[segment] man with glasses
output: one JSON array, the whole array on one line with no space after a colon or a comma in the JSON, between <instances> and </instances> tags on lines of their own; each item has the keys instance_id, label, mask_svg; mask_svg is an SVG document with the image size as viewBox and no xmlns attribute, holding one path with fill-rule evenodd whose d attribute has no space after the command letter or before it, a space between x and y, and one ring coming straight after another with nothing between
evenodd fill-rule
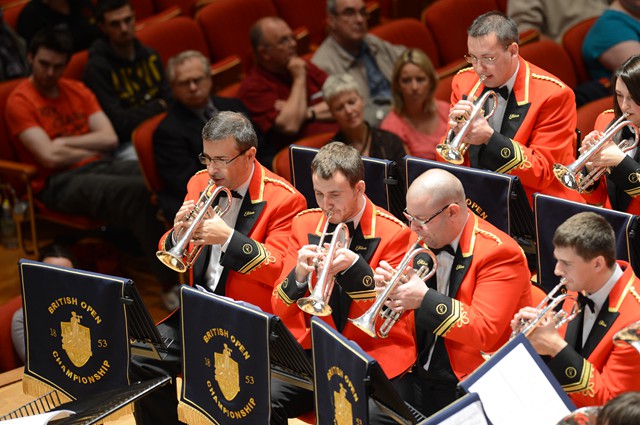
<instances>
[{"instance_id":1,"label":"man with glasses","mask_svg":"<svg viewBox=\"0 0 640 425\"><path fill-rule=\"evenodd\" d=\"M135 35L135 14L129 0L101 0L98 4L97 18L99 26L104 36L94 42L89 50L89 57L82 80L94 93L115 128L120 144L118 155L125 158L136 158L135 151L131 143L131 133L140 123L166 110L168 102L171 96L170 89L164 76L163 63L157 52L148 46L142 45Z\"/></svg>"},{"instance_id":2,"label":"man with glasses","mask_svg":"<svg viewBox=\"0 0 640 425\"><path fill-rule=\"evenodd\" d=\"M317 134L337 131L338 126L334 123L322 96L322 86L327 76L322 70L298 56L296 40L290 28L285 21L278 17L266 17L257 21L250 30L250 38L256 63L241 83L239 97L249 109L253 119L265 135L265 158L272 157L281 149L301 138Z\"/></svg>"},{"instance_id":3,"label":"man with glasses","mask_svg":"<svg viewBox=\"0 0 640 425\"><path fill-rule=\"evenodd\" d=\"M232 191L233 199L221 198L218 204L223 210L230 207L222 217L215 214L207 216L198 226L192 236L190 247L203 246L190 274L192 286L196 284L214 293L250 303L267 312L272 312L271 301L274 286L282 271L293 218L306 207L306 200L297 190L261 165L256 159L257 137L249 120L242 113L223 111L215 115L202 129L203 148L199 158L207 168L194 175L188 183L186 199L174 220L174 227L163 236L159 244L159 250L169 250L175 245L180 234L190 226L187 216L211 180L216 187L226 187ZM136 359L134 370L139 378L151 378L167 372L174 377L180 372L181 360L179 314L173 313L158 327L162 335L174 340L165 359L159 362L148 359ZM157 390L142 400L136 408L136 420L138 424L178 424L176 390L174 383Z\"/></svg>"},{"instance_id":4,"label":"man with glasses","mask_svg":"<svg viewBox=\"0 0 640 425\"><path fill-rule=\"evenodd\" d=\"M414 180L408 190L405 214L412 229L436 255L438 263L436 274L425 283L409 268L407 281L390 292L386 305L397 313L414 310L418 351L418 362L412 372L404 376L401 384L407 401L427 417L457 399L456 384L467 376L483 362L482 352L491 353L506 343L511 332L510 323L513 314L522 307L531 305L530 277L524 253L512 238L473 213L466 206L466 197L461 181L443 169L430 169ZM376 270L375 280L379 292L392 275L392 268L383 260Z\"/></svg>"},{"instance_id":5,"label":"man with glasses","mask_svg":"<svg viewBox=\"0 0 640 425\"><path fill-rule=\"evenodd\" d=\"M468 29L468 53L465 57L472 66L460 72L452 81L452 104L449 115L449 126L456 135L466 123L474 106L473 102L489 89L495 91L498 99L494 114L488 120L479 113L468 128L468 132L463 142L470 145L469 156L465 155L464 163L473 167L517 175L523 184L530 201L533 193L539 192L584 203L579 194L564 187L554 176L553 163L570 164L575 158L577 117L573 90L547 72L519 56L518 33L514 22L499 12L489 12L478 17ZM493 107L493 100L489 98L482 108L486 115Z\"/></svg>"},{"instance_id":6,"label":"man with glasses","mask_svg":"<svg viewBox=\"0 0 640 425\"><path fill-rule=\"evenodd\" d=\"M358 91L363 97L365 101L365 119L374 126L378 126L391 107L391 80L394 64L399 55L405 50L404 46L393 45L373 35L368 34L366 8L363 0L327 0L327 23L331 34L326 38L314 54L312 62L331 75L349 73L355 78L358 85Z\"/></svg>"},{"instance_id":7,"label":"man with glasses","mask_svg":"<svg viewBox=\"0 0 640 425\"><path fill-rule=\"evenodd\" d=\"M230 111L241 112L249 117L249 111L239 99L214 96L210 95L212 84L209 59L198 51L188 50L169 59L167 67L167 75L172 91L174 102L170 105L165 118L161 121L153 135L154 157L158 173L164 186L158 194L158 199L166 218L170 220L175 216L185 197L187 184L190 178L205 167L197 157L202 151L202 128L211 119L214 114L220 111ZM261 161L261 150L259 145L257 156ZM260 145L261 133L257 132Z\"/></svg>"},{"instance_id":8,"label":"man with glasses","mask_svg":"<svg viewBox=\"0 0 640 425\"><path fill-rule=\"evenodd\" d=\"M335 285L328 303L332 310L332 314L321 318L349 339L354 341L366 352L379 361L389 379L397 378L415 364L416 350L410 315L404 316L393 326L386 340L374 339L347 320L362 316L372 305L376 296L372 269L385 257L392 265L398 265L406 252L411 234L410 230L391 214L373 204L365 195L364 166L358 150L341 142L333 142L321 148L312 162L311 169L314 191L319 208L306 210L294 218L282 276L273 296L274 311L283 321L306 350L311 347L310 316L298 307L296 301L309 294L309 280L314 287L317 283L318 273L312 273L315 264L324 255L318 248L321 235L328 220L328 231L332 232L336 224L345 223L349 228L350 241L347 247L338 247L333 261L323 260L335 276ZM285 425L288 418L296 417L313 409L313 393L276 380L272 382L272 425ZM396 423L377 410L370 408L369 424ZM324 241L327 245L331 240L330 234Z\"/></svg>"}]
</instances>

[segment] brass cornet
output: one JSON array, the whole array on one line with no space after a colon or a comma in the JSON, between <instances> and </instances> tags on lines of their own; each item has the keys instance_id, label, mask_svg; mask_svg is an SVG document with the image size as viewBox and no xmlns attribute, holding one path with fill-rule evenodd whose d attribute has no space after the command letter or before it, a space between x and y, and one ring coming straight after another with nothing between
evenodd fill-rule
<instances>
[{"instance_id":1,"label":"brass cornet","mask_svg":"<svg viewBox=\"0 0 640 425\"><path fill-rule=\"evenodd\" d=\"M521 333L527 336L531 333L540 322L547 314L553 310L567 299L572 299L574 302L570 314L563 310L553 313L552 319L555 327L557 329L566 323L574 319L576 315L580 312L580 307L575 297L567 293L560 293L565 284L565 279L562 278L559 284L554 287L535 309L539 311L535 318L529 321L521 319L519 326L515 328L512 332L510 339Z\"/></svg>"},{"instance_id":2,"label":"brass cornet","mask_svg":"<svg viewBox=\"0 0 640 425\"><path fill-rule=\"evenodd\" d=\"M230 190L225 187L218 187L211 193L215 184L211 179L202 194L184 220L190 223L188 228L179 235L175 235L178 239L176 245L167 251L163 250L159 250L156 254L159 260L168 267L178 272L183 273L193 266L199 255L203 247L202 245L195 246L189 253L185 252L190 242L195 231L210 212L211 206L220 194L226 193L228 200L227 207L223 210L217 206L213 208L213 212L219 216L223 216L228 211L232 204L232 195Z\"/></svg>"},{"instance_id":3,"label":"brass cornet","mask_svg":"<svg viewBox=\"0 0 640 425\"><path fill-rule=\"evenodd\" d=\"M582 193L602 176L605 172L609 172L608 167L596 167L589 173L583 176L582 171L583 168L595 154L599 152L608 141L612 140L615 135L625 127L629 127L634 135L634 140L632 144L628 139L624 139L617 146L625 153L637 146L639 140L639 136L637 128L631 121L627 119L628 114L623 113L597 140L593 146L579 156L574 162L567 166L560 164L554 164L553 169L555 176L565 187Z\"/></svg>"},{"instance_id":4,"label":"brass cornet","mask_svg":"<svg viewBox=\"0 0 640 425\"><path fill-rule=\"evenodd\" d=\"M377 337L386 338L394 325L403 314L399 312L395 312L389 308L383 310L384 305L390 294L400 283L406 269L414 258L420 254L424 253L430 256L432 260L432 266L421 265L417 272L418 276L423 280L429 279L437 271L437 259L434 253L430 250L422 246L423 238L419 238L414 246L406 254L390 280L384 284L386 284L384 291L378 295L373 305L362 315L355 319L349 319L354 325L373 338ZM376 333L375 326L378 316L382 318L383 322L380 326L378 333Z\"/></svg>"},{"instance_id":5,"label":"brass cornet","mask_svg":"<svg viewBox=\"0 0 640 425\"><path fill-rule=\"evenodd\" d=\"M474 106L469 116L462 116L457 119L460 122L467 120L456 136L452 128L445 139L444 143L436 145L436 150L439 155L448 162L459 165L463 163L465 153L468 149L469 145L463 141L470 129L471 124L478 115L484 113L484 106L489 97L493 98L492 108L488 115L484 116L487 120L495 113L497 104L497 95L494 90L489 90L482 95L474 104ZM480 82L482 82L487 78L484 74L480 76ZM475 92L475 90L469 94L468 99L471 99Z\"/></svg>"},{"instance_id":6,"label":"brass cornet","mask_svg":"<svg viewBox=\"0 0 640 425\"><path fill-rule=\"evenodd\" d=\"M312 288L312 281L311 276L308 277L310 296L297 299L297 304L300 309L307 313L318 316L326 316L330 315L332 311L329 302L334 285L334 276L329 274L330 266L335 256L336 248L348 246L350 236L348 226L344 223L338 224L333 232L328 233L329 220L334 213L330 210L326 216L326 222L318 247L318 251L324 251L324 243L326 236L332 235L330 244L322 261L322 269L315 286ZM314 261L314 265L316 272L320 266L319 262L316 257Z\"/></svg>"}]
</instances>

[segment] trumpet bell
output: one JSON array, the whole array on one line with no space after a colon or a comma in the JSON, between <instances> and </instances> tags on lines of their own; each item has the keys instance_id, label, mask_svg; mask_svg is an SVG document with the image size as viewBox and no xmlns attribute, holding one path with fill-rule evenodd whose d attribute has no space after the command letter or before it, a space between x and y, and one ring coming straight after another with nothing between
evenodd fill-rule
<instances>
[{"instance_id":1,"label":"trumpet bell","mask_svg":"<svg viewBox=\"0 0 640 425\"><path fill-rule=\"evenodd\" d=\"M436 146L436 150L439 155L448 162L453 164L458 165L462 164L464 160L463 156L464 152L462 152L457 149L449 144L439 144Z\"/></svg>"},{"instance_id":2,"label":"trumpet bell","mask_svg":"<svg viewBox=\"0 0 640 425\"><path fill-rule=\"evenodd\" d=\"M332 310L330 306L322 299L318 299L314 297L310 296L311 297L304 297L297 300L297 304L300 309L305 312L312 315L321 316L327 316L331 314Z\"/></svg>"},{"instance_id":3,"label":"trumpet bell","mask_svg":"<svg viewBox=\"0 0 640 425\"><path fill-rule=\"evenodd\" d=\"M170 250L168 251L160 250L156 252L157 258L164 264L168 267L177 272L182 273L186 272L188 268L187 264L180 259L184 256L175 254Z\"/></svg>"},{"instance_id":4,"label":"trumpet bell","mask_svg":"<svg viewBox=\"0 0 640 425\"><path fill-rule=\"evenodd\" d=\"M580 184L582 175L574 173L568 167L558 163L553 165L553 171L557 179L566 187L572 190L580 191Z\"/></svg>"}]
</instances>

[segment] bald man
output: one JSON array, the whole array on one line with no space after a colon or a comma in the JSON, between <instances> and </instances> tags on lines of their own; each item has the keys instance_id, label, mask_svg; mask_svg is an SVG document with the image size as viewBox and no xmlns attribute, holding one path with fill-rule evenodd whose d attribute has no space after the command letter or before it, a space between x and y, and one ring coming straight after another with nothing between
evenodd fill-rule
<instances>
[{"instance_id":1,"label":"bald man","mask_svg":"<svg viewBox=\"0 0 640 425\"><path fill-rule=\"evenodd\" d=\"M439 169L432 169L419 176L409 187L406 198L407 206L404 213L412 229L437 255L438 265L436 275L425 284L412 269L408 270L409 280L390 293L387 306L395 311L414 310L419 357L414 371L403 378L403 397L418 410L428 416L457 399L456 387L458 382L466 377L483 362L482 352L494 352L509 340L511 315L523 306L531 304L530 277L525 256L516 242L509 236L474 214L466 206L466 197L461 182L449 172ZM375 280L378 285L391 278L391 269L382 261L376 272Z\"/></svg>"}]
</instances>

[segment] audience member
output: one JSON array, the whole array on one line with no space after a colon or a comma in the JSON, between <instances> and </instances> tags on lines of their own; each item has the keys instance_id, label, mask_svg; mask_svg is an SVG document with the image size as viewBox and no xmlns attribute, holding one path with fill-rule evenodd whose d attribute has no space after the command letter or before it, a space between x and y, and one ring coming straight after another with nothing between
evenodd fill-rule
<instances>
[{"instance_id":1,"label":"audience member","mask_svg":"<svg viewBox=\"0 0 640 425\"><path fill-rule=\"evenodd\" d=\"M176 275L158 262L155 255L157 239L164 233L164 227L157 218L157 209L151 204L150 196L136 161L113 161L105 158L117 145L117 138L109 120L101 109L94 94L78 81L61 78L71 55L72 38L65 30L46 29L34 36L27 56L33 69L31 76L16 87L7 100L11 107L6 109L6 121L12 142L21 161L37 166L37 176L32 182L32 190L49 209L105 221L117 228L126 228L135 236L158 281L165 292L176 283Z\"/></svg>"},{"instance_id":2,"label":"audience member","mask_svg":"<svg viewBox=\"0 0 640 425\"><path fill-rule=\"evenodd\" d=\"M115 128L120 144L117 156L128 159L135 159L135 152L130 142L132 131L145 120L166 110L167 102L170 97L170 88L165 78L161 59L156 51L149 47L142 45L135 35L135 15L129 0L101 0L98 6L98 24L104 36L93 44L89 51L89 58L84 72L83 81L95 94L105 112Z\"/></svg>"},{"instance_id":3,"label":"audience member","mask_svg":"<svg viewBox=\"0 0 640 425\"><path fill-rule=\"evenodd\" d=\"M597 417L596 425L634 425L640 423L640 392L634 391L630 391L616 396L605 404L600 411Z\"/></svg>"},{"instance_id":4,"label":"audience member","mask_svg":"<svg viewBox=\"0 0 640 425\"><path fill-rule=\"evenodd\" d=\"M291 30L285 21L277 17L266 17L257 21L251 29L250 36L256 63L241 84L239 96L251 112L253 119L265 135L267 154L272 156L284 147L298 139L312 135L334 131L337 127L331 120L327 105L322 99L321 87L327 76L323 71L297 55L295 39Z\"/></svg>"},{"instance_id":5,"label":"audience member","mask_svg":"<svg viewBox=\"0 0 640 425\"><path fill-rule=\"evenodd\" d=\"M372 127L364 120L364 101L358 90L358 86L354 78L350 74L330 75L323 86L323 94L332 115L340 127L339 131L332 140L340 141L353 147L362 155L377 158L393 160L398 164L402 164L402 159L408 152L402 140L396 135L388 131Z\"/></svg>"},{"instance_id":6,"label":"audience member","mask_svg":"<svg viewBox=\"0 0 640 425\"><path fill-rule=\"evenodd\" d=\"M610 0L585 0L578 2L570 0L507 0L507 14L516 24L519 32L532 29L560 43L566 30L579 23L590 18L600 16L608 6Z\"/></svg>"},{"instance_id":7,"label":"audience member","mask_svg":"<svg viewBox=\"0 0 640 425\"><path fill-rule=\"evenodd\" d=\"M293 218L307 206L304 197L294 188L260 164L256 159L257 137L249 120L241 113L223 111L213 116L202 131L202 152L200 156L207 169L194 175L188 183L186 199L174 220L174 227L161 238L158 249L168 250L175 246L177 237L190 225L186 217L210 182L215 184L212 191L221 186L236 192L229 210L223 217L215 215L202 221L195 231L187 253L195 246L202 246L202 251L193 265L190 275L192 285L197 284L214 293L253 304L267 312L272 311L271 298L275 284L282 271ZM168 385L144 398L135 410L137 424L174 424L178 423L175 378L172 385ZM168 356L160 363L140 358L135 369L142 379L168 373L175 377L181 367L181 334L179 324L179 314L173 313L160 327L162 334L174 340ZM220 206L225 209L230 200L220 199Z\"/></svg>"},{"instance_id":8,"label":"audience member","mask_svg":"<svg viewBox=\"0 0 640 425\"><path fill-rule=\"evenodd\" d=\"M187 183L192 176L206 167L199 161L198 156L202 151L202 128L219 111L229 111L242 112L249 117L249 112L240 100L210 95L212 84L209 59L199 52L191 50L182 52L169 60L167 68L167 77L172 89L173 101L170 105L166 115L157 128L153 136L154 156L158 172L165 189L158 193L159 203L167 219L171 220L177 213L187 193Z\"/></svg>"},{"instance_id":9,"label":"audience member","mask_svg":"<svg viewBox=\"0 0 640 425\"><path fill-rule=\"evenodd\" d=\"M598 168L604 167L610 171L594 185L587 189L586 199L588 203L634 214L640 216L640 200L637 196L640 192L640 181L638 171L640 167L640 153L637 148L629 150L626 154L618 145L625 139L629 140L629 144L634 142L634 133L640 123L640 55L636 55L629 58L614 74L612 81L616 94L613 99L613 110L604 111L597 119L594 131L585 136L581 150L584 152L592 147L602 137L602 133L625 113L633 125L620 131L596 153L591 158L587 164L589 171Z\"/></svg>"},{"instance_id":10,"label":"audience member","mask_svg":"<svg viewBox=\"0 0 640 425\"><path fill-rule=\"evenodd\" d=\"M27 60L27 50L25 41L13 31L13 30L4 20L4 11L0 6L0 82L3 81L26 76L29 72Z\"/></svg>"},{"instance_id":11,"label":"audience member","mask_svg":"<svg viewBox=\"0 0 640 425\"><path fill-rule=\"evenodd\" d=\"M73 51L75 52L87 49L100 36L100 32L96 24L94 4L89 0L30 0L18 16L17 29L18 34L29 44L34 35L43 28L48 27L61 28L70 31L73 38Z\"/></svg>"},{"instance_id":12,"label":"audience member","mask_svg":"<svg viewBox=\"0 0 640 425\"><path fill-rule=\"evenodd\" d=\"M384 343L366 334L346 319L359 317L369 309L375 299L373 280L373 268L384 258L397 267L405 253L410 240L410 231L404 224L371 202L365 194L364 165L357 150L340 142L333 142L322 147L312 161L311 170L316 200L320 208L303 211L294 218L281 278L272 299L275 314L279 316L306 350L311 347L310 315L299 308L296 301L309 293L309 287L317 284L318 274L311 275L315 263L325 255L318 246L322 231L329 221L329 233L337 223L345 223L350 226L348 247L338 247L334 259L325 258L323 267L330 267L330 278L336 278L329 304L333 311L322 319L358 345L379 362L387 376L393 380L407 371L416 360L415 342L411 328L412 317L404 316L393 327ZM313 409L313 392L301 389L282 381L273 380L271 425L286 425L288 418L296 417ZM369 424L394 423L377 409L372 410L370 403ZM324 242L329 243L329 235Z\"/></svg>"},{"instance_id":13,"label":"audience member","mask_svg":"<svg viewBox=\"0 0 640 425\"><path fill-rule=\"evenodd\" d=\"M616 261L616 238L611 225L601 216L592 212L584 212L572 216L559 226L554 233L553 242L556 261L555 274L564 280L566 290L576 295L582 311L569 325L556 329L555 322L551 316L545 317L527 336L538 354L549 357L547 365L577 407L601 405L623 392L640 390L640 370L638 366L638 353L634 347L628 344L614 345L613 336L622 328L640 319L640 296L636 288L639 284L631 266L623 261ZM523 322L530 322L540 313L535 307L524 307L514 317L510 325L515 329ZM563 307L568 313L574 304L570 299Z\"/></svg>"},{"instance_id":14,"label":"audience member","mask_svg":"<svg viewBox=\"0 0 640 425\"><path fill-rule=\"evenodd\" d=\"M415 179L407 191L405 215L412 229L436 255L438 264L436 274L425 283L412 269L408 270L409 280L390 292L386 305L394 311L400 313L414 311L418 350L418 361L413 371L405 376L401 385L406 391L405 400L423 414L429 416L457 399L457 384L485 361L481 352L493 352L507 342L511 332L509 322L518 309L531 304L531 287L527 263L523 251L513 239L478 216L466 207L466 198L462 184L455 176L442 169L430 169ZM385 261L376 270L375 281L381 291L383 281L390 281L393 271Z\"/></svg>"},{"instance_id":15,"label":"audience member","mask_svg":"<svg viewBox=\"0 0 640 425\"><path fill-rule=\"evenodd\" d=\"M570 164L575 158L577 116L573 91L554 76L519 56L518 33L514 22L498 12L488 12L476 18L468 30L468 53L465 58L473 66L459 72L453 79L449 124L456 136L466 123L474 107L473 101L487 88L499 92L496 110L489 120L480 115L470 123L464 142L470 145L469 154L464 157L466 165L515 175L520 178L530 203L533 193L537 192L581 202L585 202L578 194L565 188L555 177L552 169L554 163ZM488 112L492 106L492 99L481 108Z\"/></svg>"},{"instance_id":16,"label":"audience member","mask_svg":"<svg viewBox=\"0 0 640 425\"><path fill-rule=\"evenodd\" d=\"M354 77L358 85L358 91L363 97L365 101L365 116L368 122L377 127L389 110L391 103L391 81L393 66L397 58L405 48L401 46L393 45L369 33L368 35L366 9L364 0L327 0L327 23L330 34L317 49L312 58L312 62L331 75L337 74L348 73Z\"/></svg>"},{"instance_id":17,"label":"audience member","mask_svg":"<svg viewBox=\"0 0 640 425\"><path fill-rule=\"evenodd\" d=\"M57 244L51 244L40 249L38 261L57 266L72 268L77 268L78 265L75 257L66 246ZM25 361L25 342L24 319L24 310L21 308L14 313L12 318L11 333L14 349L24 364Z\"/></svg>"},{"instance_id":18,"label":"audience member","mask_svg":"<svg viewBox=\"0 0 640 425\"><path fill-rule=\"evenodd\" d=\"M608 8L603 12L590 29L583 42L582 52L585 63L590 76L593 80L603 79L608 80L616 69L627 59L632 55L640 54L640 6L636 0L614 0Z\"/></svg>"},{"instance_id":19,"label":"audience member","mask_svg":"<svg viewBox=\"0 0 640 425\"><path fill-rule=\"evenodd\" d=\"M438 77L436 71L427 55L419 49L408 49L399 56L395 64L392 81L393 108L382 122L380 128L396 134L403 140L411 155L432 160L436 160L436 152L435 147L445 135L447 126L449 107L449 103L433 98L438 82Z\"/></svg>"}]
</instances>

